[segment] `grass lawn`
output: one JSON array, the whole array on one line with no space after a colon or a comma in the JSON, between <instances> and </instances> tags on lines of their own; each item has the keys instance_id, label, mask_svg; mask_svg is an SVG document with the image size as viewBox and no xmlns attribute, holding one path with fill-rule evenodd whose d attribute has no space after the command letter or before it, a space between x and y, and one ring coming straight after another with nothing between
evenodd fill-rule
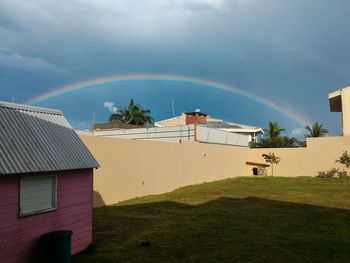
<instances>
[{"instance_id":1,"label":"grass lawn","mask_svg":"<svg viewBox=\"0 0 350 263\"><path fill-rule=\"evenodd\" d=\"M245 178L241 177L181 188L170 193L133 199L110 206L94 209L93 237L97 247L95 251L74 256L73 262L221 262L350 262L350 179L325 179L304 177L296 178L265 177L261 178ZM149 242L149 246L141 246L144 241Z\"/></svg>"}]
</instances>

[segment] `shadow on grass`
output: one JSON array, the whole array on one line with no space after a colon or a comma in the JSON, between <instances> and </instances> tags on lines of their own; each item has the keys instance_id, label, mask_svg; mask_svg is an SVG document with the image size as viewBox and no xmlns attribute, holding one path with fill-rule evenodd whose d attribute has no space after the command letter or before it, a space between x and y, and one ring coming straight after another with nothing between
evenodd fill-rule
<instances>
[{"instance_id":1,"label":"shadow on grass","mask_svg":"<svg viewBox=\"0 0 350 263\"><path fill-rule=\"evenodd\" d=\"M350 211L316 206L254 198L239 199L227 198L221 198L195 206L171 202L163 202L124 206L110 206L94 209L94 240L97 244L97 250L91 254L78 255L73 258L75 262L350 262ZM140 246L143 241L150 241L150 247Z\"/></svg>"}]
</instances>

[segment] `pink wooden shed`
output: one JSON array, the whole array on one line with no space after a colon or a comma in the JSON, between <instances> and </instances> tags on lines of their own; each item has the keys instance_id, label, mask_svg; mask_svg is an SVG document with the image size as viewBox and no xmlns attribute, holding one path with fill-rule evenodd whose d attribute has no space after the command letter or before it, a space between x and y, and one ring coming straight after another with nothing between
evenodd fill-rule
<instances>
[{"instance_id":1,"label":"pink wooden shed","mask_svg":"<svg viewBox=\"0 0 350 263\"><path fill-rule=\"evenodd\" d=\"M61 111L4 102L0 102L0 258L2 263L15 262L32 262L36 246L41 236L46 233L57 230L69 230L73 231L72 240L72 254L82 251L92 242L92 208L93 186L93 169L100 166L65 119Z\"/></svg>"}]
</instances>

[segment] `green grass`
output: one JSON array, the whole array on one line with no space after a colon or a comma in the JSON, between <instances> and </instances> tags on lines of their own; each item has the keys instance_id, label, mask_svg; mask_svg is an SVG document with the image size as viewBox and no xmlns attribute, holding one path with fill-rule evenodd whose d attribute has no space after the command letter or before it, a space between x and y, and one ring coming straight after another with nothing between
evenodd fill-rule
<instances>
[{"instance_id":1,"label":"green grass","mask_svg":"<svg viewBox=\"0 0 350 263\"><path fill-rule=\"evenodd\" d=\"M110 206L94 209L93 235L97 248L95 252L76 255L72 262L221 262L350 262L350 179L324 179L304 177L292 178L265 177L261 178L241 178L243 177L181 188L170 193L133 199ZM150 247L141 247L141 241L150 241Z\"/></svg>"}]
</instances>

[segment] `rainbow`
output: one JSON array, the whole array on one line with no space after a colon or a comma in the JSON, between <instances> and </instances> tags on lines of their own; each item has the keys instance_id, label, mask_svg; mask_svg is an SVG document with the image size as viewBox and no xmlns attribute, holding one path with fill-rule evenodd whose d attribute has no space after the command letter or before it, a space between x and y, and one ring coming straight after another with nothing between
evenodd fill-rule
<instances>
[{"instance_id":1,"label":"rainbow","mask_svg":"<svg viewBox=\"0 0 350 263\"><path fill-rule=\"evenodd\" d=\"M262 104L281 113L299 124L303 127L311 123L307 118L292 110L282 106L272 101L245 90L223 83L204 79L195 77L191 77L167 74L128 74L126 75L119 75L103 77L67 85L42 94L31 99L25 102L27 104L37 104L50 98L58 96L65 93L90 87L94 86L98 87L108 83L113 83L133 81L167 81L187 83L197 84L213 88L227 91L247 98Z\"/></svg>"}]
</instances>

